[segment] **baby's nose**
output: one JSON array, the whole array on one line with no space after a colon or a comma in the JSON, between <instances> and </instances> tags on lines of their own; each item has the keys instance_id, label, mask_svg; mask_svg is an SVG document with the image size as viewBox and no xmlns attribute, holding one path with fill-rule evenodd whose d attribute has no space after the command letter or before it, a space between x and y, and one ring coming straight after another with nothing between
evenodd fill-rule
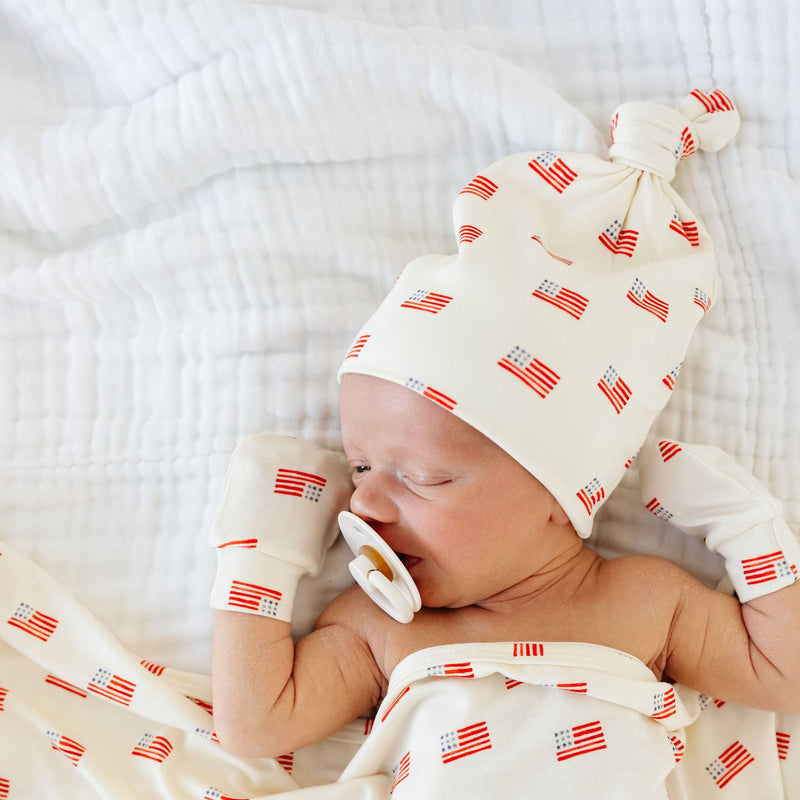
<instances>
[{"instance_id":1,"label":"baby's nose","mask_svg":"<svg viewBox=\"0 0 800 800\"><path fill-rule=\"evenodd\" d=\"M391 495L391 488L387 479L373 473L370 473L358 483L351 497L350 504L350 510L365 521L369 523L386 523L395 521L397 517L397 507Z\"/></svg>"}]
</instances>

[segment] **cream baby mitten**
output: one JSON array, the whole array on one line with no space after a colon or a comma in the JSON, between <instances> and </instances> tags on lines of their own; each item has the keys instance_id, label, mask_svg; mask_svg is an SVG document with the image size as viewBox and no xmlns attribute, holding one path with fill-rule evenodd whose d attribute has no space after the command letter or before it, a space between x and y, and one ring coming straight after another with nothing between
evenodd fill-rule
<instances>
[{"instance_id":1,"label":"cream baby mitten","mask_svg":"<svg viewBox=\"0 0 800 800\"><path fill-rule=\"evenodd\" d=\"M290 622L298 580L303 576L318 574L329 549L339 532L337 518L339 512L348 508L353 488L348 465L343 454L327 450L307 441L273 434L257 434L243 438L232 455L216 516L210 532L210 544L217 548L218 568L211 596L211 607L261 615Z\"/></svg>"},{"instance_id":2,"label":"cream baby mitten","mask_svg":"<svg viewBox=\"0 0 800 800\"><path fill-rule=\"evenodd\" d=\"M648 443L639 454L639 481L643 500L650 511L690 535L704 539L707 547L724 558L727 572L741 603L746 602L788 586L797 580L800 561L800 545L781 515L781 504L749 473L724 452L714 447L666 441Z\"/></svg>"}]
</instances>

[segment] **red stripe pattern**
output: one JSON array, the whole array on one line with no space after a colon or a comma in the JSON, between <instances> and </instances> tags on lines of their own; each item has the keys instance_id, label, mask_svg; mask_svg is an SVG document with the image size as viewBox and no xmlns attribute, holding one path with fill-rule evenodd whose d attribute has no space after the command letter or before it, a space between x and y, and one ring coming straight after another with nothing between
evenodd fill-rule
<instances>
[{"instance_id":1,"label":"red stripe pattern","mask_svg":"<svg viewBox=\"0 0 800 800\"><path fill-rule=\"evenodd\" d=\"M459 194L472 194L483 200L488 200L498 191L498 186L491 180L481 175L477 175Z\"/></svg>"},{"instance_id":2,"label":"red stripe pattern","mask_svg":"<svg viewBox=\"0 0 800 800\"><path fill-rule=\"evenodd\" d=\"M607 747L602 726L599 719L591 722L575 726L555 733L556 747L556 756L558 763L580 756L606 749Z\"/></svg>"},{"instance_id":3,"label":"red stripe pattern","mask_svg":"<svg viewBox=\"0 0 800 800\"><path fill-rule=\"evenodd\" d=\"M456 730L440 735L441 759L444 765L492 748L490 735L485 721L481 721Z\"/></svg>"},{"instance_id":4,"label":"red stripe pattern","mask_svg":"<svg viewBox=\"0 0 800 800\"><path fill-rule=\"evenodd\" d=\"M542 179L560 194L573 183L577 177L577 173L563 161L563 159L552 152L548 151L536 155L529 163L530 168Z\"/></svg>"},{"instance_id":5,"label":"red stripe pattern","mask_svg":"<svg viewBox=\"0 0 800 800\"><path fill-rule=\"evenodd\" d=\"M279 604L282 598L282 593L275 589L234 579L231 583L228 599L228 606L234 608L269 616L276 616Z\"/></svg>"},{"instance_id":6,"label":"red stripe pattern","mask_svg":"<svg viewBox=\"0 0 800 800\"><path fill-rule=\"evenodd\" d=\"M9 624L43 642L47 642L57 629L59 621L53 617L35 609L27 603L21 602L10 619L6 620Z\"/></svg>"},{"instance_id":7,"label":"red stripe pattern","mask_svg":"<svg viewBox=\"0 0 800 800\"><path fill-rule=\"evenodd\" d=\"M717 758L706 766L706 770L719 788L723 788L755 760L751 753L737 740L732 744Z\"/></svg>"},{"instance_id":8,"label":"red stripe pattern","mask_svg":"<svg viewBox=\"0 0 800 800\"><path fill-rule=\"evenodd\" d=\"M327 482L325 478L315 474L293 469L279 468L275 479L274 492L276 494L291 496L318 502L324 488Z\"/></svg>"},{"instance_id":9,"label":"red stripe pattern","mask_svg":"<svg viewBox=\"0 0 800 800\"><path fill-rule=\"evenodd\" d=\"M515 376L542 398L546 398L555 388L560 380L560 376L551 368L519 346L515 346L506 356L498 361L498 366Z\"/></svg>"}]
</instances>

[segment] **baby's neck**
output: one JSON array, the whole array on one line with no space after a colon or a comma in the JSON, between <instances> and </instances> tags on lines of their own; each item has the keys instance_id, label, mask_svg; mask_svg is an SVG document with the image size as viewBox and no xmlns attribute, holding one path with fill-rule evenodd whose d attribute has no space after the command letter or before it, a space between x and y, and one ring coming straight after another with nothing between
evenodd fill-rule
<instances>
[{"instance_id":1,"label":"baby's neck","mask_svg":"<svg viewBox=\"0 0 800 800\"><path fill-rule=\"evenodd\" d=\"M474 605L478 608L497 613L517 613L521 608L545 605L552 608L570 603L577 593L586 588L586 584L596 572L603 560L598 554L578 541L529 577Z\"/></svg>"}]
</instances>

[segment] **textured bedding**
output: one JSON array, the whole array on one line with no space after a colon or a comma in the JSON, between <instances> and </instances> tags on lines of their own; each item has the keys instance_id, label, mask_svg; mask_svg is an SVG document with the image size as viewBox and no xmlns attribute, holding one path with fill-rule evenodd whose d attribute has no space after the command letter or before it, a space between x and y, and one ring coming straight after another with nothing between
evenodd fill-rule
<instances>
[{"instance_id":1,"label":"textured bedding","mask_svg":"<svg viewBox=\"0 0 800 800\"><path fill-rule=\"evenodd\" d=\"M793 252L800 209L800 113L796 101L800 68L800 11L788 0L755 7L745 0L665 3L646 8L632 0L569 4L498 2L268 2L60 0L28 4L0 1L0 540L40 567L136 660L200 674L208 673L214 558L205 541L230 453L240 436L261 430L297 434L336 447L338 434L335 372L355 333L411 257L456 250L449 212L455 195L476 169L512 152L551 148L606 153L612 111L623 101L640 98L675 106L692 88L721 88L736 101L743 121L738 135L721 153L695 156L680 167L673 185L705 224L718 250L721 283L717 301L699 328L669 404L654 426L653 435L718 445L732 454L783 500L791 530L800 535L800 358L798 354L800 279ZM594 540L603 553L652 552L672 558L713 586L723 574L719 561L640 507L635 466L602 512ZM800 734L794 721L712 703L690 728L684 761L699 776L728 746L714 737L737 721L770 752L769 774L781 776L787 797L800 785ZM337 549L321 577L302 587L300 631L346 579L345 551ZM704 796L749 797L743 784L751 766ZM15 799L8 756L0 752L0 795ZM163 797L192 797L163 785ZM45 757L65 760L49 745Z\"/></svg>"}]
</instances>

